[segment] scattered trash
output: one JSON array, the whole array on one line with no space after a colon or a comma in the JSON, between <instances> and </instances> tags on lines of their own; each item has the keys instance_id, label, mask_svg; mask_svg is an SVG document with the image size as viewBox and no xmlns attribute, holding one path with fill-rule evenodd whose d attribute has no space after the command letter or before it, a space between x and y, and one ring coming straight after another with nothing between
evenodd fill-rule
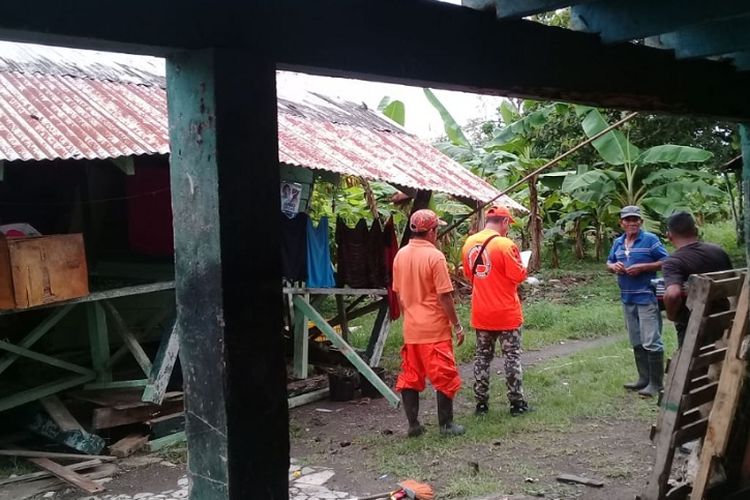
<instances>
[{"instance_id":1,"label":"scattered trash","mask_svg":"<svg viewBox=\"0 0 750 500\"><path fill-rule=\"evenodd\" d=\"M530 477L525 477L524 480L527 483L536 483L538 480L534 478Z\"/></svg>"},{"instance_id":2,"label":"scattered trash","mask_svg":"<svg viewBox=\"0 0 750 500\"><path fill-rule=\"evenodd\" d=\"M343 448L350 446L352 443L349 441L344 441L339 443L339 446Z\"/></svg>"},{"instance_id":3,"label":"scattered trash","mask_svg":"<svg viewBox=\"0 0 750 500\"><path fill-rule=\"evenodd\" d=\"M325 408L316 408L315 411L323 413L333 413L333 410Z\"/></svg>"},{"instance_id":4,"label":"scattered trash","mask_svg":"<svg viewBox=\"0 0 750 500\"><path fill-rule=\"evenodd\" d=\"M599 488L600 487L604 486L604 482L598 480L575 475L571 474L561 474L557 476L557 481L565 483L576 483Z\"/></svg>"}]
</instances>

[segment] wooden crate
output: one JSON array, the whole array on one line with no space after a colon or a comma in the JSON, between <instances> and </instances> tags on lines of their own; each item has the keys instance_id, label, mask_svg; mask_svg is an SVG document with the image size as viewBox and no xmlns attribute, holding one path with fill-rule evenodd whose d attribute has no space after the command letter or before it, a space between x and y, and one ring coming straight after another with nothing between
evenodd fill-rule
<instances>
[{"instance_id":1,"label":"wooden crate","mask_svg":"<svg viewBox=\"0 0 750 500\"><path fill-rule=\"evenodd\" d=\"M82 234L70 234L8 239L0 237L0 310L22 309L84 296L89 294L88 281L88 273Z\"/></svg>"}]
</instances>

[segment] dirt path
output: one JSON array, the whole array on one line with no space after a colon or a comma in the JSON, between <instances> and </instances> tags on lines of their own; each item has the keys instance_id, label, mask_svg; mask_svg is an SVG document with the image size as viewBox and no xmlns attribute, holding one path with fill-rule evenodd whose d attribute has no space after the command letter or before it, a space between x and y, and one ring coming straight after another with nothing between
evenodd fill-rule
<instances>
[{"instance_id":1,"label":"dirt path","mask_svg":"<svg viewBox=\"0 0 750 500\"><path fill-rule=\"evenodd\" d=\"M647 434L647 428L642 421L616 420L578 422L568 433L553 432L527 433L515 439L481 445L457 446L456 455L465 468L469 462L487 464L485 472L496 475L502 484L510 475L515 482L522 471L551 471L600 476L608 484L600 490L579 486L565 486L555 482L555 476L534 477L531 472L524 490L549 498L583 498L595 500L632 499L646 474L652 459L652 450ZM386 477L372 466L372 452L367 449L367 436L381 434L399 439L404 435L406 426L402 411L389 407L384 399L365 400L342 403L323 401L292 410L290 421L292 432L292 456L308 459L316 465L330 467L338 473L329 483L333 487L362 495L386 490L398 478ZM524 366L568 356L580 350L610 344L621 337L606 337L587 341L567 341L541 350L523 353ZM432 463L427 474L436 479L456 470L455 464ZM467 420L473 409L472 398L460 397L457 403L458 420ZM421 412L426 423L436 419L435 404L430 397L422 401ZM470 386L473 379L471 363L460 367L465 386ZM494 373L502 372L502 358L493 360ZM500 383L500 377L494 376L493 383ZM503 496L487 498L507 498Z\"/></svg>"}]
</instances>

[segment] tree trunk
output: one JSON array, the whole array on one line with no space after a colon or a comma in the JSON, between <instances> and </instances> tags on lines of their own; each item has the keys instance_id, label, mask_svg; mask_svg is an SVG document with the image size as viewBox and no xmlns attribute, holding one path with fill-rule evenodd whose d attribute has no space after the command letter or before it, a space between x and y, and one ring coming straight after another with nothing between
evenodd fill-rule
<instances>
[{"instance_id":1,"label":"tree trunk","mask_svg":"<svg viewBox=\"0 0 750 500\"><path fill-rule=\"evenodd\" d=\"M596 262L600 262L602 258L603 242L602 225L597 224L596 228L595 239L595 248Z\"/></svg>"},{"instance_id":2,"label":"tree trunk","mask_svg":"<svg viewBox=\"0 0 750 500\"><path fill-rule=\"evenodd\" d=\"M539 214L537 182L537 176L533 176L528 182L529 190L529 202L530 206L529 225L530 240L532 253L528 267L529 274L535 272L540 269L541 259L541 248L543 235L541 218Z\"/></svg>"},{"instance_id":3,"label":"tree trunk","mask_svg":"<svg viewBox=\"0 0 750 500\"><path fill-rule=\"evenodd\" d=\"M560 266L558 246L557 245L558 241L558 237L553 237L551 248L551 267L554 269L558 269Z\"/></svg>"},{"instance_id":4,"label":"tree trunk","mask_svg":"<svg viewBox=\"0 0 750 500\"><path fill-rule=\"evenodd\" d=\"M574 229L575 233L575 244L574 248L575 256L577 260L582 260L585 258L585 254L583 242L583 232L581 226L581 220L580 218L575 221Z\"/></svg>"}]
</instances>

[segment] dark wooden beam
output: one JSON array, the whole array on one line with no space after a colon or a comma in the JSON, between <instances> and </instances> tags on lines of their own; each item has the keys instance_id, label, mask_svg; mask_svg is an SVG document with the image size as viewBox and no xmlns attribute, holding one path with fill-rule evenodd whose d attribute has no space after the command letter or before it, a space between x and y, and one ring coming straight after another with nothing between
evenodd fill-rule
<instances>
[{"instance_id":1,"label":"dark wooden beam","mask_svg":"<svg viewBox=\"0 0 750 500\"><path fill-rule=\"evenodd\" d=\"M0 38L53 42L93 48L117 48L165 55L173 47L198 48L210 46L231 47L253 51L266 44L280 67L305 70L318 74L342 76L501 95L561 100L617 108L715 116L733 120L750 119L750 101L741 98L750 84L750 75L739 74L730 64L711 61L676 61L671 52L630 44L606 46L597 36L521 21L497 21L493 14L428 0L285 0L245 2L185 0L177 10L167 1L134 0L109 11L93 0L80 0L70 4L53 0L39 0L33 4L18 2L0 2ZM277 19L279 29L269 29Z\"/></svg>"},{"instance_id":2,"label":"dark wooden beam","mask_svg":"<svg viewBox=\"0 0 750 500\"><path fill-rule=\"evenodd\" d=\"M618 42L647 37L677 30L686 26L705 24L713 21L727 19L750 12L750 4L745 0L723 0L719 2L707 2L703 0L603 0L574 6L571 12L571 23L575 29L599 34L605 43Z\"/></svg>"},{"instance_id":3,"label":"dark wooden beam","mask_svg":"<svg viewBox=\"0 0 750 500\"><path fill-rule=\"evenodd\" d=\"M189 450L188 469L191 479L191 498L233 500L253 498L284 499L288 497L289 438L282 328L281 264L279 255L280 235L276 218L262 215L277 213L280 207L275 78L275 64L252 53L212 49L178 53L168 59L167 74L171 153L171 179L175 235L176 299L181 362L185 387L186 429Z\"/></svg>"},{"instance_id":4,"label":"dark wooden beam","mask_svg":"<svg viewBox=\"0 0 750 500\"><path fill-rule=\"evenodd\" d=\"M743 213L744 217L744 236L746 248L746 259L750 263L750 122L741 124L739 128L743 162L742 185L744 193L743 205L744 205Z\"/></svg>"}]
</instances>

